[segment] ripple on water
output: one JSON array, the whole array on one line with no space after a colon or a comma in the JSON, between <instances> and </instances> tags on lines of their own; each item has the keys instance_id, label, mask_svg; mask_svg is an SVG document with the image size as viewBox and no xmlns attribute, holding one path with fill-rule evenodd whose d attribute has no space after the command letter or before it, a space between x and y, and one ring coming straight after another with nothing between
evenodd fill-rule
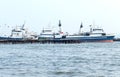
<instances>
[{"instance_id":1,"label":"ripple on water","mask_svg":"<svg viewBox=\"0 0 120 77\"><path fill-rule=\"evenodd\" d=\"M0 69L0 77L119 77L120 75L120 51L119 53L120 48L119 47L120 43L119 42L115 42L113 43L89 43L71 44L13 44L15 45L11 44L10 45L6 44L0 45Z\"/></svg>"}]
</instances>

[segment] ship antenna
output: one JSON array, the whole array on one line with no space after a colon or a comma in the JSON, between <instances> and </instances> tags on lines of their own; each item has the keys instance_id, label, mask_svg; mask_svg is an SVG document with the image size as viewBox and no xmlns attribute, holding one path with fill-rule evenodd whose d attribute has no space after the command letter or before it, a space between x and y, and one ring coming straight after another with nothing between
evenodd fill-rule
<instances>
[{"instance_id":1,"label":"ship antenna","mask_svg":"<svg viewBox=\"0 0 120 77\"><path fill-rule=\"evenodd\" d=\"M62 30L61 29L61 25L62 27L61 22L59 19L59 26L58 24L59 28L59 29L60 34Z\"/></svg>"}]
</instances>

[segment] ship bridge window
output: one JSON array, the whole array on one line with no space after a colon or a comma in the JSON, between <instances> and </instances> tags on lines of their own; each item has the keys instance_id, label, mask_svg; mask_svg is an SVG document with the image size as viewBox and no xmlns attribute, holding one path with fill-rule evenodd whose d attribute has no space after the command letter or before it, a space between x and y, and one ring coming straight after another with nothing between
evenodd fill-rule
<instances>
[{"instance_id":1,"label":"ship bridge window","mask_svg":"<svg viewBox=\"0 0 120 77\"><path fill-rule=\"evenodd\" d=\"M57 35L59 35L59 33L54 34Z\"/></svg>"},{"instance_id":2,"label":"ship bridge window","mask_svg":"<svg viewBox=\"0 0 120 77\"><path fill-rule=\"evenodd\" d=\"M44 32L51 32L53 30L44 30Z\"/></svg>"},{"instance_id":3,"label":"ship bridge window","mask_svg":"<svg viewBox=\"0 0 120 77\"><path fill-rule=\"evenodd\" d=\"M103 31L103 29L93 29L93 31Z\"/></svg>"},{"instance_id":4,"label":"ship bridge window","mask_svg":"<svg viewBox=\"0 0 120 77\"><path fill-rule=\"evenodd\" d=\"M16 34L19 35L19 33Z\"/></svg>"},{"instance_id":5,"label":"ship bridge window","mask_svg":"<svg viewBox=\"0 0 120 77\"><path fill-rule=\"evenodd\" d=\"M43 35L54 35L52 34L40 34Z\"/></svg>"},{"instance_id":6,"label":"ship bridge window","mask_svg":"<svg viewBox=\"0 0 120 77\"><path fill-rule=\"evenodd\" d=\"M12 32L23 32L18 30L17 30L13 29Z\"/></svg>"}]
</instances>

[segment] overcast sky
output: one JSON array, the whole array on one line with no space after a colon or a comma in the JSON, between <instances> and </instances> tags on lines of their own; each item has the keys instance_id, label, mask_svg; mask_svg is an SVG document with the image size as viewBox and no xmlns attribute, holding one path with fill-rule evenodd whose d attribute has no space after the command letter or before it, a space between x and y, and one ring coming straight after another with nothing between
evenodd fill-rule
<instances>
[{"instance_id":1,"label":"overcast sky","mask_svg":"<svg viewBox=\"0 0 120 77\"><path fill-rule=\"evenodd\" d=\"M52 26L57 27L58 25L59 20L61 20L62 24L62 27L63 31L71 33L74 33L79 31L79 27L82 21L84 27L82 28L87 28L90 26L88 25L94 24L99 26L103 28L106 32L111 33L115 33L119 34L120 32L120 0L0 0L0 25L4 26L4 24L6 24L10 26L22 25L24 22L25 20L26 24L26 28L27 27L31 30L36 31L34 32L40 33L43 28L49 25Z\"/></svg>"}]
</instances>

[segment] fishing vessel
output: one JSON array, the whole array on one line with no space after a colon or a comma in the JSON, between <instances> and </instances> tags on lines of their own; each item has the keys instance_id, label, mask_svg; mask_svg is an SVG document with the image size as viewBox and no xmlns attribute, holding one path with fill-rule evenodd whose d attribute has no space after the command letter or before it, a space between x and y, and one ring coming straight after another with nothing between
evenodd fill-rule
<instances>
[{"instance_id":1,"label":"fishing vessel","mask_svg":"<svg viewBox=\"0 0 120 77\"><path fill-rule=\"evenodd\" d=\"M17 26L11 30L10 28L9 31L5 31L10 33L11 34L7 34L7 33L3 35L0 36L0 41L19 41L28 40L32 40L37 39L37 34L33 32L29 32L25 27L24 29L24 24L21 26Z\"/></svg>"},{"instance_id":2,"label":"fishing vessel","mask_svg":"<svg viewBox=\"0 0 120 77\"><path fill-rule=\"evenodd\" d=\"M61 21L59 21L59 31L55 32L51 27L44 28L40 34L38 38L38 40L44 40L42 41L47 40L53 40L51 41L59 40L66 37L66 35L62 32L61 27Z\"/></svg>"},{"instance_id":3,"label":"fishing vessel","mask_svg":"<svg viewBox=\"0 0 120 77\"><path fill-rule=\"evenodd\" d=\"M83 27L82 23L80 26L80 32L77 34L69 35L62 32L61 27L61 23L59 20L59 31L56 33L54 32L50 29L45 29L41 31L43 32L39 35L38 40L41 41L48 42L63 43L74 43L89 42L113 42L114 36L114 35L109 34L105 33L103 29L101 28L96 27L98 28L93 28L90 24L90 31L88 32L81 32L81 28Z\"/></svg>"},{"instance_id":4,"label":"fishing vessel","mask_svg":"<svg viewBox=\"0 0 120 77\"><path fill-rule=\"evenodd\" d=\"M90 31L88 32L81 32L77 34L68 36L66 38L70 40L78 40L78 42L113 42L114 36L115 35L105 33L103 29L98 27L94 28L90 25ZM79 27L82 28L82 27L83 26ZM80 31L81 31L81 30L80 29Z\"/></svg>"}]
</instances>

